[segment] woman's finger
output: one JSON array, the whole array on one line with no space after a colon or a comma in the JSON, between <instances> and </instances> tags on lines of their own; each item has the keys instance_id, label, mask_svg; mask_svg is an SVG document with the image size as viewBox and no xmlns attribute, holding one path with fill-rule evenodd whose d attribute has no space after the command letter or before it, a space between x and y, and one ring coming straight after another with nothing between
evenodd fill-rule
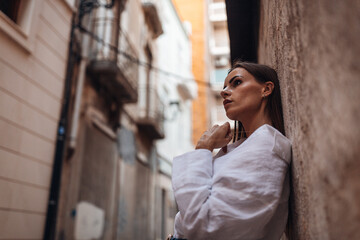
<instances>
[{"instance_id":1,"label":"woman's finger","mask_svg":"<svg viewBox=\"0 0 360 240\"><path fill-rule=\"evenodd\" d=\"M212 126L209 130L211 132L215 131L219 126L220 125L216 124Z\"/></svg>"}]
</instances>

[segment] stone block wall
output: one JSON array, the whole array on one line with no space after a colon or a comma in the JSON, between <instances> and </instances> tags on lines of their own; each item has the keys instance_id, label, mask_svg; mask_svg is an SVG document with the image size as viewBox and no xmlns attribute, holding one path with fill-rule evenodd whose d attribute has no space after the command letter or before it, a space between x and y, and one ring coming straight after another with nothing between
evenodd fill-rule
<instances>
[{"instance_id":1,"label":"stone block wall","mask_svg":"<svg viewBox=\"0 0 360 240\"><path fill-rule=\"evenodd\" d=\"M274 0L276 1L260 1L259 62L273 66L278 72L281 83L282 96L286 133L293 143L292 180L290 239L360 239L360 159L360 128L358 124L360 117L360 65L358 59L360 55L360 2L353 0L344 1L312 0L290 1Z\"/></svg>"}]
</instances>

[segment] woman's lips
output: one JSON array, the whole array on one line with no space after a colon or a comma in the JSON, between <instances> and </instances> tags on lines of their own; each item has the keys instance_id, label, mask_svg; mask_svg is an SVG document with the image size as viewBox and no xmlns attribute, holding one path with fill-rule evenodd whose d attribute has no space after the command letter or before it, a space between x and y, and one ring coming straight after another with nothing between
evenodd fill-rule
<instances>
[{"instance_id":1,"label":"woman's lips","mask_svg":"<svg viewBox=\"0 0 360 240\"><path fill-rule=\"evenodd\" d=\"M227 99L226 98L223 102L224 107L226 107L228 104L232 102L233 101L231 101Z\"/></svg>"}]
</instances>

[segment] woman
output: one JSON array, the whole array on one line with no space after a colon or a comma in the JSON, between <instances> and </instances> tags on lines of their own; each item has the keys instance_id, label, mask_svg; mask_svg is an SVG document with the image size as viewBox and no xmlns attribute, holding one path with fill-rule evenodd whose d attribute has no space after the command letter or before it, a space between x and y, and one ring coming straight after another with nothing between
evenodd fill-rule
<instances>
[{"instance_id":1,"label":"woman","mask_svg":"<svg viewBox=\"0 0 360 240\"><path fill-rule=\"evenodd\" d=\"M275 70L267 66L253 63L241 62L236 62L226 78L221 94L227 117L235 122L234 143L227 145L232 137L229 122L220 126L216 125L204 133L198 142L195 150L174 158L172 183L176 201L180 210L175 218L174 239L214 239L218 240L227 239L280 239L286 225L288 212L289 185L288 168L291 157L291 143L284 135L283 119L279 83ZM214 158L211 152L216 148L222 148Z\"/></svg>"}]
</instances>

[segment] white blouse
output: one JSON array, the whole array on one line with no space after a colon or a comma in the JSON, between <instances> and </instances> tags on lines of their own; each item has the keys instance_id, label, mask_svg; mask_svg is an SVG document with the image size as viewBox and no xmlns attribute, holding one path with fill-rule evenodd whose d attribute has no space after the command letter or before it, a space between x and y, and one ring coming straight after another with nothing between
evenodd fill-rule
<instances>
[{"instance_id":1,"label":"white blouse","mask_svg":"<svg viewBox=\"0 0 360 240\"><path fill-rule=\"evenodd\" d=\"M173 163L172 183L176 201L180 210L175 217L174 238L186 238L191 240L212 239L220 240L241 239L280 239L286 225L288 213L289 183L288 168L291 158L291 142L272 126L265 124L260 127L247 138L228 145L228 150L226 154L221 151L213 158L211 151L204 149L198 149L174 158Z\"/></svg>"}]
</instances>

